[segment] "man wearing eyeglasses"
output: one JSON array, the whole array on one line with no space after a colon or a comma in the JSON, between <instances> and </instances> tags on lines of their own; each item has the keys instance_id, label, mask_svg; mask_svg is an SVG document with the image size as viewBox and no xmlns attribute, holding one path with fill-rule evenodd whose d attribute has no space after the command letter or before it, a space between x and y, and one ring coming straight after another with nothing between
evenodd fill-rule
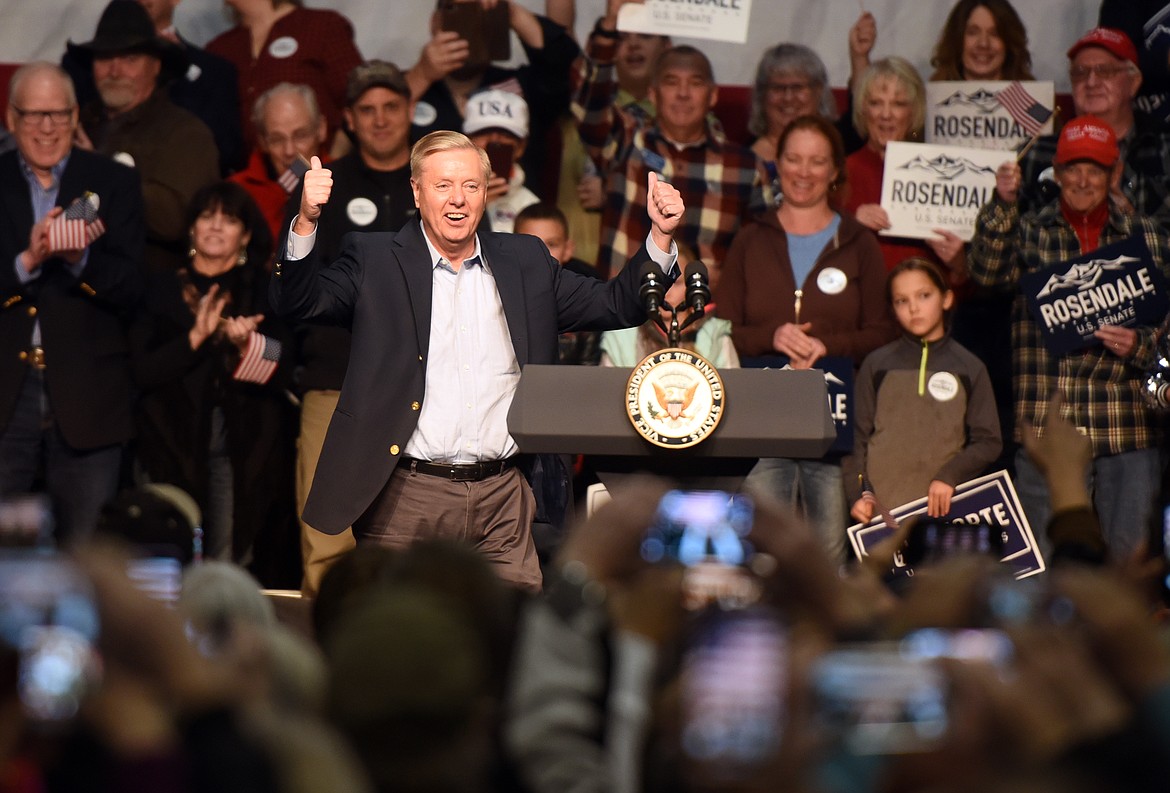
<instances>
[{"instance_id":1,"label":"man wearing eyeglasses","mask_svg":"<svg viewBox=\"0 0 1170 793\"><path fill-rule=\"evenodd\" d=\"M315 92L307 85L282 82L265 91L253 104L252 123L256 131L258 148L252 152L246 169L229 178L245 188L256 202L268 223L274 240L279 239L283 231L290 196L299 196L302 176L311 157L315 155L322 156L327 135L327 120L320 111Z\"/></svg>"},{"instance_id":2,"label":"man wearing eyeglasses","mask_svg":"<svg viewBox=\"0 0 1170 793\"><path fill-rule=\"evenodd\" d=\"M1112 197L1122 209L1148 216L1170 230L1170 140L1155 119L1135 109L1134 101L1142 84L1137 51L1129 37L1120 30L1098 27L1085 34L1067 51L1075 116L1092 115L1106 123L1117 137L1122 167L1111 189ZM1057 137L1051 136L1039 141L1020 163L1022 174L1020 197L1022 211L1038 208L1059 194L1053 166Z\"/></svg>"},{"instance_id":3,"label":"man wearing eyeglasses","mask_svg":"<svg viewBox=\"0 0 1170 793\"><path fill-rule=\"evenodd\" d=\"M53 507L59 541L81 539L93 530L101 505L116 493L122 446L132 435L132 391L128 349L123 320L141 301L144 236L143 200L137 175L129 168L75 146L79 114L70 79L58 66L40 61L20 68L11 79L7 120L18 148L0 156L0 497L32 491L41 473Z\"/></svg>"}]
</instances>

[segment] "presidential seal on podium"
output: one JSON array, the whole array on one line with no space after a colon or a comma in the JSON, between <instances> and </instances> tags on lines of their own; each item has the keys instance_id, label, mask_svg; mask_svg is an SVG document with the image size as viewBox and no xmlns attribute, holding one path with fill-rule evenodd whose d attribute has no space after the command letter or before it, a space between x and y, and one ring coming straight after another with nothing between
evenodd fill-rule
<instances>
[{"instance_id":1,"label":"presidential seal on podium","mask_svg":"<svg viewBox=\"0 0 1170 793\"><path fill-rule=\"evenodd\" d=\"M725 393L723 381L715 366L693 351L673 347L661 350L646 357L634 368L627 383L626 396L626 412L636 431L649 442L664 448L688 448L705 440L719 424L725 408Z\"/></svg>"}]
</instances>

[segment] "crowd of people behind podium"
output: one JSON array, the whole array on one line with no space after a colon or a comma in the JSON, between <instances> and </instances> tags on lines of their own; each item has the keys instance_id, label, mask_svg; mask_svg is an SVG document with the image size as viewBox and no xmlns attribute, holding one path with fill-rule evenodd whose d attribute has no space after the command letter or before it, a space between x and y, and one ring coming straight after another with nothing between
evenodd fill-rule
<instances>
[{"instance_id":1,"label":"crowd of people behind podium","mask_svg":"<svg viewBox=\"0 0 1170 793\"><path fill-rule=\"evenodd\" d=\"M883 21L866 12L840 26L852 73L839 108L820 54L783 36L759 58L745 140L731 140L715 115L719 80L702 48L615 27L624 0L610 0L585 41L574 40L575 0L547 0L543 15L501 0L439 0L415 52L360 53L353 26L373 23L288 0L226 0L236 25L200 48L173 26L177 0L112 0L89 41L67 43L12 76L0 173L0 497L44 494L60 546L96 607L101 672L87 664L53 716L30 701L29 659L42 649L24 637L13 579L0 586L0 792L98 790L612 791L1163 790L1170 775L1170 641L1161 627L1167 414L1141 392L1167 350L1166 325L1099 327L1093 345L1061 356L1047 349L1020 287L1021 276L1136 236L1170 278L1170 38L1160 26L1164 2L1102 2L1098 27L1066 43L1072 102L1022 153L1007 151L969 244L947 229L926 240L896 238L879 199L887 144L923 140L927 80L1054 80L1033 72L1029 34L1009 0L957 0L938 36L926 75L900 56L879 57ZM722 687L698 689L700 631L731 617L719 606L692 613L682 568L645 561L639 545L668 482L634 478L591 516L568 514L537 534L544 592L510 588L475 549L436 539L394 549L322 532L300 520L347 370L350 329L282 319L269 302L314 157L333 173L333 194L318 218L315 246L332 261L348 233L393 232L419 222L412 189L411 142L442 129L465 133L492 163L481 231L536 235L564 270L602 281L615 277L652 231L645 209L655 174L679 191L687 207L674 236L679 273L692 261L708 266L712 301L680 341L717 365L850 370L854 445L815 459L759 459L743 485L754 498L755 603L739 611L767 623L782 650L762 677L728 666ZM820 663L831 650L899 641L921 629L1002 631L1013 646L1009 660L945 660L946 727L905 750L869 751L827 720L814 691ZM1049 570L1019 583L986 556L965 555L895 576L912 520L860 561L848 557L845 526L924 497L929 518L946 518L958 485L1007 468ZM668 343L669 307L685 301L681 278L642 327L561 334L560 364L629 367ZM125 578L127 557L164 547L183 563L182 591L171 606L145 596ZM474 6L479 26L505 26L524 49L524 66L495 66L455 6ZM557 457L566 489L591 480L590 458ZM304 591L298 606L275 609L260 587ZM773 719L763 732L737 691ZM721 733L719 705L737 712ZM1025 606L1001 609L1005 590Z\"/></svg>"}]
</instances>

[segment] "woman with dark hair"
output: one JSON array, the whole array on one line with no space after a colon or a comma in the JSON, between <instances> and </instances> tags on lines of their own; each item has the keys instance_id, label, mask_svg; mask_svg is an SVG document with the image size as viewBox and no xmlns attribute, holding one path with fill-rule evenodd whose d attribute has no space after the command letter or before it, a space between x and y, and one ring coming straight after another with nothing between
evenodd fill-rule
<instances>
[{"instance_id":1,"label":"woman with dark hair","mask_svg":"<svg viewBox=\"0 0 1170 793\"><path fill-rule=\"evenodd\" d=\"M135 377L141 393L137 414L137 473L148 481L175 484L193 495L204 515L205 556L244 563L251 560L253 539L266 528L283 529L278 521L291 518L292 415L283 390L290 378L291 344L283 326L269 316L267 264L273 245L262 214L245 190L234 183L220 182L201 189L186 212L191 245L187 264L175 272L155 274L148 283L147 310L132 329Z\"/></svg>"},{"instance_id":2,"label":"woman with dark hair","mask_svg":"<svg viewBox=\"0 0 1170 793\"><path fill-rule=\"evenodd\" d=\"M949 13L933 52L931 63L935 70L930 77L930 81L951 80L1033 80L1031 55L1028 49L1027 32L1017 12L1008 0L959 0Z\"/></svg>"},{"instance_id":3,"label":"woman with dark hair","mask_svg":"<svg viewBox=\"0 0 1170 793\"><path fill-rule=\"evenodd\" d=\"M732 339L740 357L781 357L795 369L811 369L825 356L850 358L856 368L868 353L895 337L895 327L884 293L886 275L877 239L851 215L835 211L832 198L845 181L845 152L834 124L815 114L794 119L780 137L778 167L783 200L777 209L766 211L738 231L725 260L715 296L720 316L732 322ZM827 550L837 558L844 550L846 508L839 460L828 457L820 460L761 459L747 479L748 487L801 507L809 522L817 529Z\"/></svg>"}]
</instances>

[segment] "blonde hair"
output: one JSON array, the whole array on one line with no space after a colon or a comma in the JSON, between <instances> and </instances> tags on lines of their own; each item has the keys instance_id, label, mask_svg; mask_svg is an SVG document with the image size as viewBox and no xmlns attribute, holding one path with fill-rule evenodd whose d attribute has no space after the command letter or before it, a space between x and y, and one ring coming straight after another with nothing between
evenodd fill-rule
<instances>
[{"instance_id":1,"label":"blonde hair","mask_svg":"<svg viewBox=\"0 0 1170 793\"><path fill-rule=\"evenodd\" d=\"M925 125L925 85L919 73L909 61L897 56L891 56L880 60L870 65L864 72L854 88L852 118L854 127L862 137L868 137L864 115L865 101L877 81L881 80L892 79L896 85L905 91L913 109L913 114L910 127L910 139L920 141Z\"/></svg>"},{"instance_id":2,"label":"blonde hair","mask_svg":"<svg viewBox=\"0 0 1170 793\"><path fill-rule=\"evenodd\" d=\"M466 149L476 151L482 166L485 183L489 180L491 171L490 164L486 151L478 146L462 133L448 130L440 130L428 134L415 143L412 149L410 158L411 178L416 181L421 178L422 169L426 159L435 154L447 151Z\"/></svg>"}]
</instances>

